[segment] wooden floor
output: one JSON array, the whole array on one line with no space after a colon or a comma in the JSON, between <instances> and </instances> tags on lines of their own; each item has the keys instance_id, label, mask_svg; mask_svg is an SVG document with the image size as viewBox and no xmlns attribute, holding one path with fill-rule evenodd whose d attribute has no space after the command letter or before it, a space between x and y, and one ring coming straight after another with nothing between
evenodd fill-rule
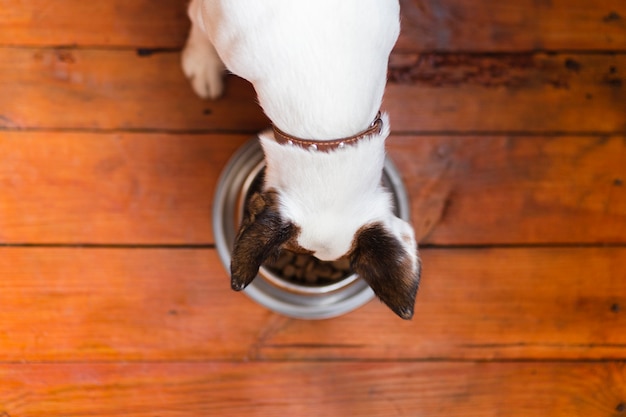
<instances>
[{"instance_id":1,"label":"wooden floor","mask_svg":"<svg viewBox=\"0 0 626 417\"><path fill-rule=\"evenodd\" d=\"M231 76L224 99L208 103L194 97L179 67L179 57L188 27L183 0L21 0L0 0L0 417L357 416L539 416L626 417L626 3L622 0L403 0L403 32L392 57L385 107L393 120L388 152L401 170L411 197L412 219L421 241L424 270L414 320L402 322L376 300L341 318L310 322L281 317L230 290L228 278L217 257L210 223L212 198L218 174L232 153L253 134L269 124L257 106L250 84Z\"/></svg>"}]
</instances>

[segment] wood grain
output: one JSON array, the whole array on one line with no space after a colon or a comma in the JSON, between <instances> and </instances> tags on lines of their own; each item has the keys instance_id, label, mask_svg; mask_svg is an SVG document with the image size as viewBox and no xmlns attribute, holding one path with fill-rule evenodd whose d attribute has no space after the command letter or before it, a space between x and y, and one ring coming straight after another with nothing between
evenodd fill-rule
<instances>
[{"instance_id":1,"label":"wood grain","mask_svg":"<svg viewBox=\"0 0 626 417\"><path fill-rule=\"evenodd\" d=\"M549 244L621 242L626 234L626 193L624 189L626 174L626 139L622 136L575 137L571 136L436 136L393 136L389 141L389 153L402 173L412 204L412 219L417 235L423 243L443 245L452 244Z\"/></svg>"},{"instance_id":2,"label":"wood grain","mask_svg":"<svg viewBox=\"0 0 626 417\"><path fill-rule=\"evenodd\" d=\"M0 44L19 46L61 45L123 47L170 48L178 48L184 43L189 26L186 10L186 2L178 0L160 0L156 2L148 0L111 0L100 2L73 0L23 0L16 2L9 0L0 0Z\"/></svg>"},{"instance_id":3,"label":"wood grain","mask_svg":"<svg viewBox=\"0 0 626 417\"><path fill-rule=\"evenodd\" d=\"M324 321L305 321L279 316L229 288L229 279L214 250L207 249L51 248L2 248L0 258L0 361L86 361L90 362L109 361L288 360L425 359L601 359L626 357L626 285L622 272L626 269L626 248L423 250L423 279L412 322L402 321L376 300L347 315Z\"/></svg>"},{"instance_id":4,"label":"wood grain","mask_svg":"<svg viewBox=\"0 0 626 417\"><path fill-rule=\"evenodd\" d=\"M525 417L532 415L579 417L622 416L626 391L626 370L623 363L389 363L233 363L213 362L189 364L132 364L4 365L0 367L0 415L39 417L93 417L119 415L133 417L218 415L223 416L346 416L350 415L387 417L398 416L448 416L452 415Z\"/></svg>"},{"instance_id":5,"label":"wood grain","mask_svg":"<svg viewBox=\"0 0 626 417\"><path fill-rule=\"evenodd\" d=\"M390 111L393 129L402 132L579 132L626 132L625 94L623 74L626 70L626 55L525 54L512 56L408 54L396 57L391 63L390 82L386 94L385 109ZM142 57L133 51L101 50L0 48L0 127L15 129L65 129L207 131L256 132L267 127L269 123L256 103L254 90L248 83L234 76L228 78L225 98L210 102L195 97L180 68L178 53L159 53Z\"/></svg>"},{"instance_id":6,"label":"wood grain","mask_svg":"<svg viewBox=\"0 0 626 417\"><path fill-rule=\"evenodd\" d=\"M385 104L392 117L393 128L398 131L501 132L626 132L624 76L626 64L626 55L542 54L425 54L399 55L393 56L390 65L390 82L387 87Z\"/></svg>"},{"instance_id":7,"label":"wood grain","mask_svg":"<svg viewBox=\"0 0 626 417\"><path fill-rule=\"evenodd\" d=\"M201 135L68 133L64 132L5 132L0 138L0 194L0 240L5 243L33 243L202 244L213 243L211 224L212 201L218 176L232 153L248 139L247 135Z\"/></svg>"},{"instance_id":8,"label":"wood grain","mask_svg":"<svg viewBox=\"0 0 626 417\"><path fill-rule=\"evenodd\" d=\"M433 1L401 0L402 34L397 46L398 50L480 51L579 50L624 50L626 45L626 8L621 0L575 1L560 0L546 1L521 0L514 2L503 2L495 0L477 0L470 2L459 0ZM0 4L0 45L38 46L43 45L57 46L62 45L164 48L180 48L183 44L189 24L185 12L185 2L178 0L160 0L157 5L147 0L92 2L76 0L24 0L17 2L2 0Z\"/></svg>"},{"instance_id":9,"label":"wood grain","mask_svg":"<svg viewBox=\"0 0 626 417\"><path fill-rule=\"evenodd\" d=\"M210 244L214 242L211 224L212 200L218 176L230 156L250 137L245 135L208 134L23 132L4 132L0 138L0 242L14 244ZM624 243L626 238L626 141L625 137L535 136L409 136L391 136L388 142L389 154L402 174L411 201L413 224L422 243L439 245Z\"/></svg>"},{"instance_id":10,"label":"wood grain","mask_svg":"<svg viewBox=\"0 0 626 417\"><path fill-rule=\"evenodd\" d=\"M195 96L180 66L180 55L176 53L159 53L143 56L133 51L105 50L37 49L6 48L0 50L0 119L0 127L16 129L135 130L180 130L184 131L205 130L223 130L256 132L267 127L268 122L257 104L253 88L244 80L233 76L229 77L224 98L217 101L204 101Z\"/></svg>"},{"instance_id":11,"label":"wood grain","mask_svg":"<svg viewBox=\"0 0 626 417\"><path fill-rule=\"evenodd\" d=\"M506 2L495 0L468 1L464 0L401 0L402 18L402 32L396 50L418 50L490 52L544 50L593 50L597 51L622 50L626 49L626 5L620 0L585 1L552 0L548 1L525 0Z\"/></svg>"}]
</instances>

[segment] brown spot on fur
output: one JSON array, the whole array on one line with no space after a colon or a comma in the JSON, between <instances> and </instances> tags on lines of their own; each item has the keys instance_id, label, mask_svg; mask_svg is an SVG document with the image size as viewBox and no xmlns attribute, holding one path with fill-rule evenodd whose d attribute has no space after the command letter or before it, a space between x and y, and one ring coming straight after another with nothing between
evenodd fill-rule
<instances>
[{"instance_id":1,"label":"brown spot on fur","mask_svg":"<svg viewBox=\"0 0 626 417\"><path fill-rule=\"evenodd\" d=\"M244 289L255 278L262 263L270 257L275 255L282 244L297 235L298 229L291 223L283 221L278 210L278 197L275 191L267 191L262 193L256 193L251 196L245 208L243 221L235 241L231 263L231 286L233 290L239 291Z\"/></svg>"},{"instance_id":2,"label":"brown spot on fur","mask_svg":"<svg viewBox=\"0 0 626 417\"><path fill-rule=\"evenodd\" d=\"M406 252L399 240L386 230L382 224L376 223L364 227L356 233L351 254L351 268L362 278L367 282L379 298L399 316L404 319L411 319L413 315L415 299L419 284L420 275L419 266L417 271L413 270L411 258Z\"/></svg>"}]
</instances>

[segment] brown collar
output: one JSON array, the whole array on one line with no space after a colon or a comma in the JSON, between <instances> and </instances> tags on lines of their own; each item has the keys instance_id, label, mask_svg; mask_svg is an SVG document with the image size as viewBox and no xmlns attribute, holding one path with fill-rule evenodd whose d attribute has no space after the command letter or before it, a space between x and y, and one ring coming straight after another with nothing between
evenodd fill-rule
<instances>
[{"instance_id":1,"label":"brown collar","mask_svg":"<svg viewBox=\"0 0 626 417\"><path fill-rule=\"evenodd\" d=\"M353 136L334 140L319 140L303 139L292 136L282 131L274 125L273 127L275 140L280 144L292 146L297 146L306 149L315 151L328 152L339 149L341 149L348 145L352 145L356 143L360 140L371 135L380 134L382 130L383 124L381 117L381 113L379 112L375 119L367 129Z\"/></svg>"}]
</instances>

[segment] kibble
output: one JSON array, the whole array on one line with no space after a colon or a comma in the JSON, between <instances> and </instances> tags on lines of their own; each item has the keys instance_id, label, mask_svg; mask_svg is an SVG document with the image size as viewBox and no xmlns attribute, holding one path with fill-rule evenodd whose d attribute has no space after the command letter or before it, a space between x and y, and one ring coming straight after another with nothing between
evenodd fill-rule
<instances>
[{"instance_id":1,"label":"kibble","mask_svg":"<svg viewBox=\"0 0 626 417\"><path fill-rule=\"evenodd\" d=\"M322 261L311 255L300 254L296 254L288 250L282 250L277 258L266 262L265 267L274 273L283 278L298 284L315 285L324 285L333 283L346 278L352 274L349 261L346 257L335 261Z\"/></svg>"}]
</instances>

